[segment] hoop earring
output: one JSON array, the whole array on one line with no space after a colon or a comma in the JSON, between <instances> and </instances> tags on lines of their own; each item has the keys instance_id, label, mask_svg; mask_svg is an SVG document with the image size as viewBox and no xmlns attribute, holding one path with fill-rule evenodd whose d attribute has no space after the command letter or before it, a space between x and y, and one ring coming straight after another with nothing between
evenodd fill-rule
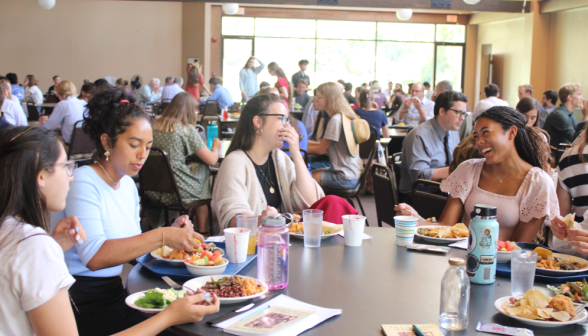
<instances>
[{"instance_id":1,"label":"hoop earring","mask_svg":"<svg viewBox=\"0 0 588 336\"><path fill-rule=\"evenodd\" d=\"M106 151L104 154L106 158L106 161L109 161L109 157L110 153L109 151Z\"/></svg>"}]
</instances>

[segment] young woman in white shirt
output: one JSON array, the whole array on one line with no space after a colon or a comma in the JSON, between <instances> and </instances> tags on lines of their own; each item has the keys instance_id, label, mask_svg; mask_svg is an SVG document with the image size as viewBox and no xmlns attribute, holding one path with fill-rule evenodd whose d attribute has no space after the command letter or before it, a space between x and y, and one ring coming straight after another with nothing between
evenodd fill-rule
<instances>
[{"instance_id":1,"label":"young woman in white shirt","mask_svg":"<svg viewBox=\"0 0 588 336\"><path fill-rule=\"evenodd\" d=\"M35 75L27 75L23 84L25 88L25 97L30 97L35 105L38 106L42 104L43 104L43 94L37 85L39 84L34 76ZM37 107L39 110L40 112L40 107Z\"/></svg>"},{"instance_id":2,"label":"young woman in white shirt","mask_svg":"<svg viewBox=\"0 0 588 336\"><path fill-rule=\"evenodd\" d=\"M74 163L67 160L63 145L55 133L44 128L14 127L0 130L0 174L6 178L0 186L0 257L3 261L0 265L0 285L3 295L3 303L0 307L0 335L32 335L63 336L78 335L74 315L68 295L68 290L75 280L68 273L63 251L88 242L84 229L75 217L66 218L56 224L50 237L47 233L49 211L63 210L73 173ZM203 293L175 301L166 310L143 323L118 334L121 335L156 335L172 325L202 320L204 315L218 311L218 301L215 296L215 306L202 305Z\"/></svg>"}]
</instances>

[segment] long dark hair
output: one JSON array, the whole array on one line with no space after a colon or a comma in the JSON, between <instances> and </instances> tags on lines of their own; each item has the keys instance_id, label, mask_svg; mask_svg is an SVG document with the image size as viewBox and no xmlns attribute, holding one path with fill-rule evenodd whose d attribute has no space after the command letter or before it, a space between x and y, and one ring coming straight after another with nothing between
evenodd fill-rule
<instances>
[{"instance_id":1,"label":"long dark hair","mask_svg":"<svg viewBox=\"0 0 588 336\"><path fill-rule=\"evenodd\" d=\"M270 94L266 95L262 95L256 96L249 100L242 111L232 142L227 151L227 155L236 150L248 151L252 148L256 138L256 129L253 123L253 117L268 113L269 113L269 109L272 103L282 103L281 99L276 94ZM264 121L265 124L265 117L262 117Z\"/></svg>"},{"instance_id":2,"label":"long dark hair","mask_svg":"<svg viewBox=\"0 0 588 336\"><path fill-rule=\"evenodd\" d=\"M550 155L550 149L540 130L534 127L526 127L527 121L523 114L512 108L503 106L494 106L482 113L478 118L487 118L501 124L504 131L508 131L513 124L518 130L514 140L515 148L519 156L525 161L535 167L538 167L548 172L550 169L549 161Z\"/></svg>"},{"instance_id":3,"label":"long dark hair","mask_svg":"<svg viewBox=\"0 0 588 336\"><path fill-rule=\"evenodd\" d=\"M132 124L133 119L142 118L150 122L150 118L138 105L134 104L135 100L134 96L128 94L123 90L119 88L105 85L99 88L91 97L87 105L87 112L84 117L83 129L95 143L98 157L100 157L104 154L105 150L102 145L100 138L102 134L107 134L110 147L114 146L119 135L125 132L128 127Z\"/></svg>"},{"instance_id":4,"label":"long dark hair","mask_svg":"<svg viewBox=\"0 0 588 336\"><path fill-rule=\"evenodd\" d=\"M188 73L188 83L193 86L200 84L200 73L199 69L195 64L191 64Z\"/></svg>"},{"instance_id":5,"label":"long dark hair","mask_svg":"<svg viewBox=\"0 0 588 336\"><path fill-rule=\"evenodd\" d=\"M537 110L538 115L536 120L533 126L538 126L539 122L539 111L540 109L537 102L532 98L530 97L524 97L517 103L516 108L516 110L525 115L529 112L534 109Z\"/></svg>"},{"instance_id":6,"label":"long dark hair","mask_svg":"<svg viewBox=\"0 0 588 336\"><path fill-rule=\"evenodd\" d=\"M53 172L57 160L60 154L60 138L55 132L42 127L11 127L0 130L0 176L2 176L2 183L0 183L0 228L8 217L18 217L24 223L47 230L49 215L46 209L46 200L37 182L37 177L42 170Z\"/></svg>"}]
</instances>

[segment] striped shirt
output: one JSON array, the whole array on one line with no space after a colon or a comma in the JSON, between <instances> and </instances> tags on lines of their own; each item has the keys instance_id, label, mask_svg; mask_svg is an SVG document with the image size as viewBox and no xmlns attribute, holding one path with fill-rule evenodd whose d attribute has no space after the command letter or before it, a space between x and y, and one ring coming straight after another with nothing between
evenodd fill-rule
<instances>
[{"instance_id":1,"label":"striped shirt","mask_svg":"<svg viewBox=\"0 0 588 336\"><path fill-rule=\"evenodd\" d=\"M584 219L583 215L586 210L588 210L588 146L584 148L583 155L585 163L582 162L578 154L579 146L575 146L565 151L561 158L557 168L559 184L562 188L570 194L572 199L572 213L576 213L576 222L582 222Z\"/></svg>"}]
</instances>

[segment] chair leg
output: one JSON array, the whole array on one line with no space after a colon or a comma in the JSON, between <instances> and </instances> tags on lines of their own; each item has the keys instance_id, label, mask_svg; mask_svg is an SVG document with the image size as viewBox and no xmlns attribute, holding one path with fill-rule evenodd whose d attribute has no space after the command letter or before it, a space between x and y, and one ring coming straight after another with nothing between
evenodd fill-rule
<instances>
[{"instance_id":1,"label":"chair leg","mask_svg":"<svg viewBox=\"0 0 588 336\"><path fill-rule=\"evenodd\" d=\"M207 204L208 214L209 230L209 234L210 236L214 235L213 230L214 230L213 223L212 212L211 208L211 204L209 203Z\"/></svg>"},{"instance_id":2,"label":"chair leg","mask_svg":"<svg viewBox=\"0 0 588 336\"><path fill-rule=\"evenodd\" d=\"M352 199L348 197L345 197L345 199L351 206L355 208L355 205Z\"/></svg>"},{"instance_id":3,"label":"chair leg","mask_svg":"<svg viewBox=\"0 0 588 336\"><path fill-rule=\"evenodd\" d=\"M369 222L368 224L367 216L364 210L360 200L359 196L356 196L356 198L358 202L363 215L366 217L366 226L370 227L369 226Z\"/></svg>"}]
</instances>

